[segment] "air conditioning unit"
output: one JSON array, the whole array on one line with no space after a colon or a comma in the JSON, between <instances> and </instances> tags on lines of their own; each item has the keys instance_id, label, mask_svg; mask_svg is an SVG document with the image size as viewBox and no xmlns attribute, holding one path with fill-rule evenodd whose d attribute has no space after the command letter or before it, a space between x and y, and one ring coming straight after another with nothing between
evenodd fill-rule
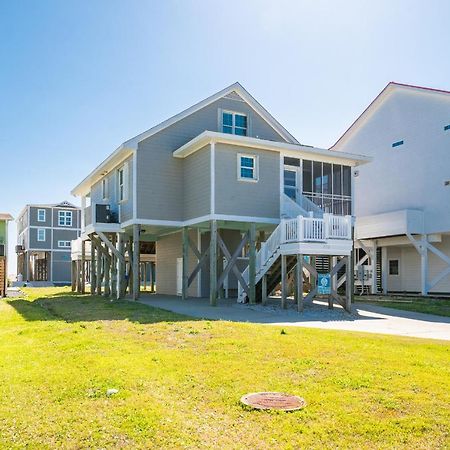
<instances>
[{"instance_id":1,"label":"air conditioning unit","mask_svg":"<svg viewBox=\"0 0 450 450\"><path fill-rule=\"evenodd\" d=\"M96 222L99 223L111 223L112 220L111 213L110 205L100 204L96 204Z\"/></svg>"}]
</instances>

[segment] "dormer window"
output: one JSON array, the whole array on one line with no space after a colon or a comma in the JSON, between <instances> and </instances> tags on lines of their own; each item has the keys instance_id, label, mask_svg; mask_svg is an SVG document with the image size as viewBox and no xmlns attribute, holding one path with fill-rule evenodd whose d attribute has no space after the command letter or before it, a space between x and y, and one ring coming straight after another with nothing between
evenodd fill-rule
<instances>
[{"instance_id":1,"label":"dormer window","mask_svg":"<svg viewBox=\"0 0 450 450\"><path fill-rule=\"evenodd\" d=\"M243 136L247 136L247 132L248 126L247 116L239 113L227 111L223 111L222 116L222 129L223 133L232 134Z\"/></svg>"}]
</instances>

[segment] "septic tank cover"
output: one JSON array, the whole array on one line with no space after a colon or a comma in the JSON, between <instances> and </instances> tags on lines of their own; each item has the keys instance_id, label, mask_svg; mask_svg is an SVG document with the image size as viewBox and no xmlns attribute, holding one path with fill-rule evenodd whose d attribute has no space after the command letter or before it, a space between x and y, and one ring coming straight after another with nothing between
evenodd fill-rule
<instances>
[{"instance_id":1,"label":"septic tank cover","mask_svg":"<svg viewBox=\"0 0 450 450\"><path fill-rule=\"evenodd\" d=\"M258 393L252 393L244 395L241 399L242 403L250 407L257 409L264 409L277 410L292 411L301 409L306 406L306 401L302 398L297 396L284 393L272 392L260 392Z\"/></svg>"}]
</instances>

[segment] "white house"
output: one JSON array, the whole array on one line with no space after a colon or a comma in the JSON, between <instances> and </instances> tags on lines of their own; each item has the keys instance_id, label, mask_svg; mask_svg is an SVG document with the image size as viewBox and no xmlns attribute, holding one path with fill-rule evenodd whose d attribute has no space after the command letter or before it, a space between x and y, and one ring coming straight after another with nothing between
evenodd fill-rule
<instances>
[{"instance_id":1,"label":"white house","mask_svg":"<svg viewBox=\"0 0 450 450\"><path fill-rule=\"evenodd\" d=\"M383 90L347 130L331 149L346 152L354 152L363 147L365 155L373 156L373 163L359 167L355 182L355 212L356 218L355 239L357 250L356 269L361 279L366 275L364 283L374 292L403 292L427 294L450 293L450 92L446 91L391 82Z\"/></svg>"}]
</instances>

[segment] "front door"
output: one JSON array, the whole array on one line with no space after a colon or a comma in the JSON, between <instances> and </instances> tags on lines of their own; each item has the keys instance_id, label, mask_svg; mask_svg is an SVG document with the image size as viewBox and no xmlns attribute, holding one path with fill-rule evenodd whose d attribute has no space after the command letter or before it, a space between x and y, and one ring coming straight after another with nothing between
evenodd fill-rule
<instances>
[{"instance_id":1,"label":"front door","mask_svg":"<svg viewBox=\"0 0 450 450\"><path fill-rule=\"evenodd\" d=\"M284 193L295 202L299 201L300 192L299 194L300 180L300 173L298 167L284 165Z\"/></svg>"}]
</instances>

